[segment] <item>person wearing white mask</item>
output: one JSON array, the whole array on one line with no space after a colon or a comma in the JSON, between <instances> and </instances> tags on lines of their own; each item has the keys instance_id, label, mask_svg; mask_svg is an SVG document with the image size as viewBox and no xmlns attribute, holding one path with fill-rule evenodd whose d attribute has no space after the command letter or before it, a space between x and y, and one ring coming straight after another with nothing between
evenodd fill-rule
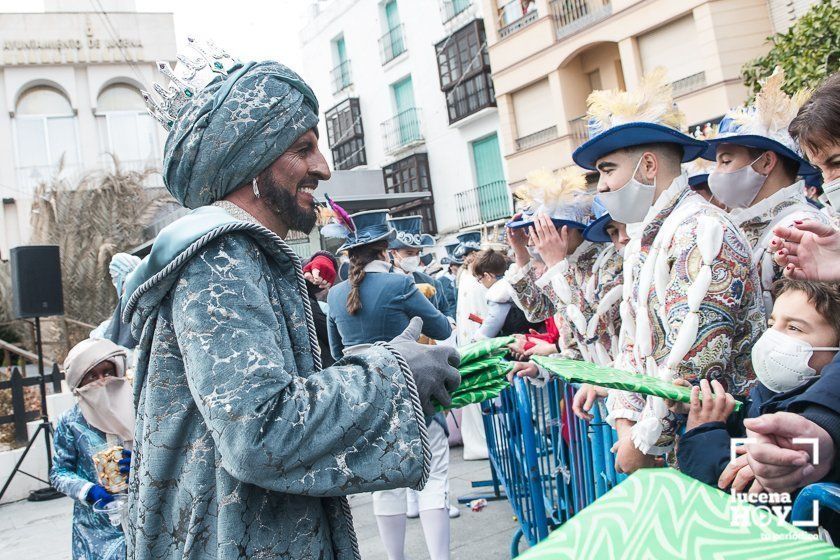
<instances>
[{"instance_id":1,"label":"person wearing white mask","mask_svg":"<svg viewBox=\"0 0 840 560\"><path fill-rule=\"evenodd\" d=\"M427 284L433 287L435 293L429 298L438 310L452 319L450 308L443 293L443 288L439 282L429 275L422 271L421 254L424 248L434 246L435 242L433 237L422 232L422 217L418 215L392 218L387 222L396 232L396 237L390 241L388 247L391 260L396 267L403 272L412 276L416 284Z\"/></svg>"},{"instance_id":2,"label":"person wearing white mask","mask_svg":"<svg viewBox=\"0 0 840 560\"><path fill-rule=\"evenodd\" d=\"M778 68L763 84L753 105L730 110L724 117L716 135L708 140L709 147L702 157L717 162L708 179L708 184L715 198L728 208L731 216L745 233L752 247L752 261L758 269L765 312L768 317L772 308L771 286L782 274L782 268L774 262L770 246L775 226L789 226L798 221L811 221L828 224L829 218L806 200L804 181L797 181L797 176L809 176L819 173L801 155L797 144L786 130L806 97L803 92L789 97L781 88L784 80L784 72Z\"/></svg>"},{"instance_id":3,"label":"person wearing white mask","mask_svg":"<svg viewBox=\"0 0 840 560\"><path fill-rule=\"evenodd\" d=\"M678 465L683 472L710 485L738 492L761 492L766 490L757 482L748 461L745 447L740 448L734 461L730 461L730 443L732 438L745 437L744 419L788 410L808 401L807 390L819 377L824 367L830 363L840 349L840 289L837 284L783 279L773 285L775 302L768 328L753 347L752 360L758 380L740 413L733 413L735 401L716 380L710 384L704 380L699 388L693 387L690 405L671 403L673 410L688 414L686 429L677 451Z\"/></svg>"},{"instance_id":4,"label":"person wearing white mask","mask_svg":"<svg viewBox=\"0 0 840 560\"><path fill-rule=\"evenodd\" d=\"M707 147L706 142L680 132L685 119L675 104L663 68L642 79L636 91L595 91L587 99L591 138L573 152L573 160L583 168L599 171L598 197L613 219L626 225L630 239L624 254L619 348L614 367L663 380L686 379L695 384L705 378L720 379L733 394L743 398L754 383L749 351L764 328L763 308L758 293L758 278L750 262L750 244L726 213L693 192L679 164L696 159ZM608 422L617 428L616 467L625 473L655 464L657 457L673 449L679 422L661 398L616 390L608 392Z\"/></svg>"},{"instance_id":5,"label":"person wearing white mask","mask_svg":"<svg viewBox=\"0 0 840 560\"><path fill-rule=\"evenodd\" d=\"M114 500L114 495L100 483L93 457L102 447L121 445L123 451L118 466L119 472L127 478L130 463L135 419L131 385L125 380L126 350L108 340L86 339L71 349L65 361L66 382L77 400L77 404L60 416L57 422L54 439L54 459L50 475L51 485L74 500L72 539L72 559L122 560L126 558L125 536L120 526L113 527L105 515L94 512L92 506L97 503L101 507Z\"/></svg>"}]
</instances>

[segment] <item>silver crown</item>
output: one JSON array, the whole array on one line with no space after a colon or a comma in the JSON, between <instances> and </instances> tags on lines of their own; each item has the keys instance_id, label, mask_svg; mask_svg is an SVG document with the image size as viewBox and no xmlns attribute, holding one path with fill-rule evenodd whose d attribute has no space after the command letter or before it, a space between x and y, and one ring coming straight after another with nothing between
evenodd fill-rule
<instances>
[{"instance_id":1,"label":"silver crown","mask_svg":"<svg viewBox=\"0 0 840 560\"><path fill-rule=\"evenodd\" d=\"M188 36L188 45L200 56L193 58L178 54L177 72L167 61L157 61L158 70L168 79L168 86L164 87L157 83L153 85L156 97L145 91L140 91L151 115L168 130L172 127L181 108L193 97L205 87L218 75L227 76L229 72L238 62L225 51L210 41L200 43Z\"/></svg>"}]
</instances>

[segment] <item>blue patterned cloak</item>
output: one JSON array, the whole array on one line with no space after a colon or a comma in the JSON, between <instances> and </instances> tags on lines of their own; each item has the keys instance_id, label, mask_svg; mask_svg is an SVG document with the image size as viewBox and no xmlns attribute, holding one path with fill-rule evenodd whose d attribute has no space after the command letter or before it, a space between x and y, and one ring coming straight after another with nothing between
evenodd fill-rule
<instances>
[{"instance_id":1,"label":"blue patterned cloak","mask_svg":"<svg viewBox=\"0 0 840 560\"><path fill-rule=\"evenodd\" d=\"M137 411L136 438L129 490L128 556L137 560L169 558L218 559L336 559L360 558L346 494L410 486L421 489L427 479L430 455L425 425L411 372L401 358L382 342L363 355L344 358L331 368L321 370L317 344L299 259L279 237L227 202L195 210L161 232L150 255L128 281L125 312L140 340L135 385Z\"/></svg>"}]
</instances>

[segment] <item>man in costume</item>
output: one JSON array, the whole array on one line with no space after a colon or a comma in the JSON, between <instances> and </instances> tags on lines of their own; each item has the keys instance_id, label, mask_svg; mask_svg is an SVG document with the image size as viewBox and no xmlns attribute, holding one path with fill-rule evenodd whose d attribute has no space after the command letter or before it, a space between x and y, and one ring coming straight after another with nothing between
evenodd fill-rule
<instances>
[{"instance_id":1,"label":"man in costume","mask_svg":"<svg viewBox=\"0 0 840 560\"><path fill-rule=\"evenodd\" d=\"M139 560L163 558L360 558L346 494L400 487L422 487L428 474L430 456L424 415L434 413L429 394L446 399L444 380L455 382L457 356L451 348L419 346L408 333L322 369L300 260L283 240L289 229L307 232L315 225L314 189L331 174L317 146L318 102L308 85L295 73L277 62L236 63L213 47L199 50L205 61L179 58L186 72L179 76L164 63L159 66L172 81L160 102L145 94L155 116L170 129L165 147L163 177L168 190L181 204L194 210L160 232L150 253L127 280L124 314L140 338L134 393L137 410L135 453L129 488L128 557ZM217 74L209 84L202 79L209 70Z\"/></svg>"},{"instance_id":2,"label":"man in costume","mask_svg":"<svg viewBox=\"0 0 840 560\"><path fill-rule=\"evenodd\" d=\"M700 156L708 144L678 131L684 118L675 105L663 69L657 69L632 92L596 91L589 96L590 139L573 152L573 160L582 167L599 171L599 198L614 220L627 224L630 241L624 254L620 344L622 348L615 367L669 381L680 377L696 383L703 379L717 379L735 396L745 396L755 380L749 355L752 345L764 328L763 312L748 242L727 215L691 190L679 164ZM673 447L676 419L660 398L613 390L608 398L609 420L618 430L617 465L627 473L653 464L655 458Z\"/></svg>"},{"instance_id":3,"label":"man in costume","mask_svg":"<svg viewBox=\"0 0 840 560\"><path fill-rule=\"evenodd\" d=\"M516 193L529 207L520 217L508 223L508 237L515 253L516 263L508 270L507 277L515 292L518 306L524 310L529 321L541 321L553 316L560 335L556 350L565 357L601 363L608 362L609 335L605 329L597 331L599 319L593 319L598 301L615 300L621 289L606 279L601 288L612 290L612 294L601 293L596 302L597 282L595 271L606 259L600 259L604 246L584 239L584 231L591 218L592 196L587 194L585 177L579 169L569 168L555 174L542 171L529 174L527 184ZM539 254L546 266L545 272L537 279L528 250L529 242Z\"/></svg>"},{"instance_id":4,"label":"man in costume","mask_svg":"<svg viewBox=\"0 0 840 560\"><path fill-rule=\"evenodd\" d=\"M815 176L819 172L802 157L799 146L791 137L787 129L806 97L804 92L789 97L782 89L785 74L778 68L763 84L752 106L732 109L724 116L716 135L708 140L709 147L702 157L718 163L707 179L714 197L728 208L732 218L746 234L752 248L752 262L758 269L765 312L769 319L773 306L771 287L774 281L781 277L781 268L774 263L772 252L768 251L773 236L772 229L777 226L790 226L796 221L812 220L830 225L829 218L806 200L804 180L797 181L797 176Z\"/></svg>"},{"instance_id":5,"label":"man in costume","mask_svg":"<svg viewBox=\"0 0 840 560\"><path fill-rule=\"evenodd\" d=\"M429 298L435 307L444 314L448 316L449 309L440 284L433 278L421 270L421 253L424 248L434 246L434 238L422 232L422 217L418 215L392 218L388 222L396 232L394 239L389 242L389 254L394 265L404 272L413 276L414 280L417 285L425 284L431 287L433 292Z\"/></svg>"}]
</instances>

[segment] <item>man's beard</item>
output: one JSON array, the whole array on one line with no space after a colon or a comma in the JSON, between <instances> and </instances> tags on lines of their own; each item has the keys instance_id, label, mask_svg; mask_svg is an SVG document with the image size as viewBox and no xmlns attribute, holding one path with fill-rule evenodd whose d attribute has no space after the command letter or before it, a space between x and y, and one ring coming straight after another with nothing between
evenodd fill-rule
<instances>
[{"instance_id":1,"label":"man's beard","mask_svg":"<svg viewBox=\"0 0 840 560\"><path fill-rule=\"evenodd\" d=\"M297 188L294 193L276 183L268 169L269 173L262 173L258 178L260 193L268 206L290 230L298 231L308 235L316 224L317 214L315 206L309 209L301 207L296 200Z\"/></svg>"}]
</instances>

